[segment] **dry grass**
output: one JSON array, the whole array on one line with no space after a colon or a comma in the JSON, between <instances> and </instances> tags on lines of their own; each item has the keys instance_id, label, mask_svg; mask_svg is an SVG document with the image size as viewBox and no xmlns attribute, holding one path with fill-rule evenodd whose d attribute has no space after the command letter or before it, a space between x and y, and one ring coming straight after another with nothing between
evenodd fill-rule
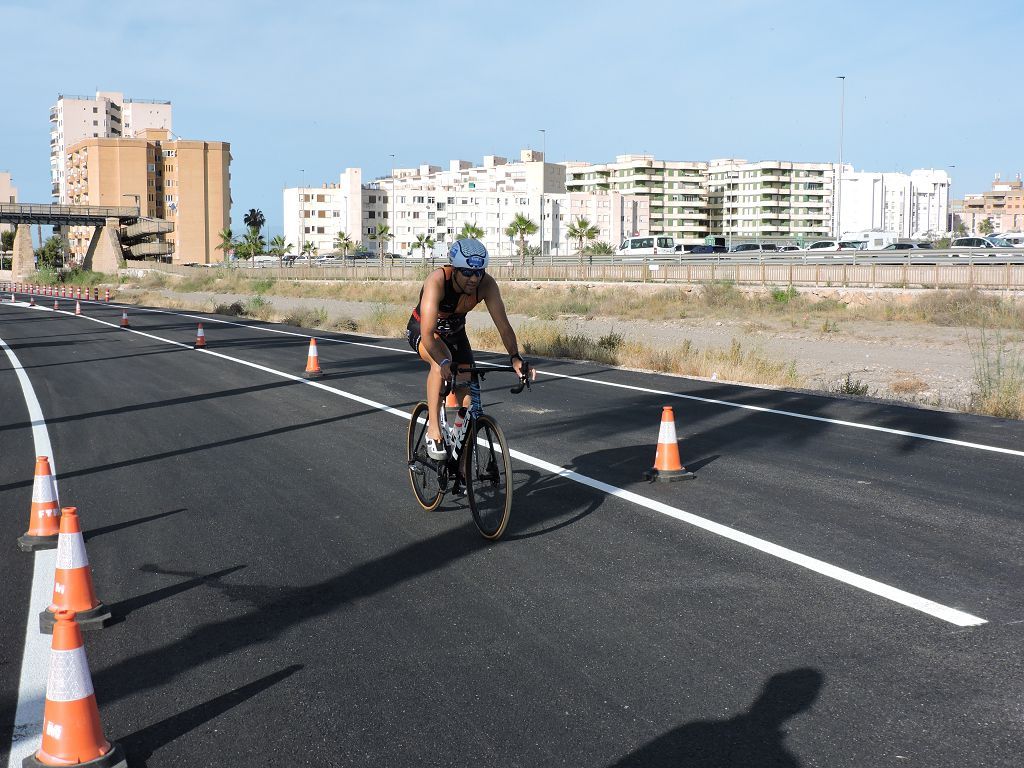
<instances>
[{"instance_id":1,"label":"dry grass","mask_svg":"<svg viewBox=\"0 0 1024 768\"><path fill-rule=\"evenodd\" d=\"M906 374L897 378L890 383L889 388L895 395L914 395L926 391L930 388L928 383L914 375L910 374Z\"/></svg>"},{"instance_id":2,"label":"dry grass","mask_svg":"<svg viewBox=\"0 0 1024 768\"><path fill-rule=\"evenodd\" d=\"M975 365L975 382L976 388L971 397L971 411L1003 418L1024 419L1024 352L1021 347L1006 340L999 331L992 334L983 329L972 349Z\"/></svg>"}]
</instances>

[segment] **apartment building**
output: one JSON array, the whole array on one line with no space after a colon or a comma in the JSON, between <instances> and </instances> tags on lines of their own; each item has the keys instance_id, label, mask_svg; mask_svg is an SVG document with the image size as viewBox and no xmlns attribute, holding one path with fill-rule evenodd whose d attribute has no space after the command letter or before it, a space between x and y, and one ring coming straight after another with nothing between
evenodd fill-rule
<instances>
[{"instance_id":1,"label":"apartment building","mask_svg":"<svg viewBox=\"0 0 1024 768\"><path fill-rule=\"evenodd\" d=\"M569 222L585 219L600 231L596 240L617 247L626 237L650 234L650 195L625 194L611 190L602 193L594 192L577 192L569 193ZM578 247L578 243L573 243L573 247Z\"/></svg>"},{"instance_id":2,"label":"apartment building","mask_svg":"<svg viewBox=\"0 0 1024 768\"><path fill-rule=\"evenodd\" d=\"M494 257L511 258L518 250L518 238L509 238L504 232L516 215L523 215L538 224L538 232L526 238L527 245L541 248L544 254L568 252L566 234L568 211L564 165L545 162L541 152L524 148L517 162L495 155L485 156L481 165L475 166L464 160L451 160L447 169L432 164L395 170L392 176L375 180L370 186L389 195L386 217L394 237L392 248L397 254L413 254L418 234L435 240L437 252L444 251L467 223L483 230L481 239ZM364 237L375 228L373 219L365 219Z\"/></svg>"},{"instance_id":3,"label":"apartment building","mask_svg":"<svg viewBox=\"0 0 1024 768\"><path fill-rule=\"evenodd\" d=\"M86 138L130 138L149 128L172 129L172 107L169 101L138 99L126 99L121 92L98 91L94 98L61 94L49 110L50 134L51 194L55 203L66 204L71 203L66 188L67 169L64 164L68 147Z\"/></svg>"},{"instance_id":4,"label":"apartment building","mask_svg":"<svg viewBox=\"0 0 1024 768\"><path fill-rule=\"evenodd\" d=\"M345 232L357 248L368 249L364 220L372 220L363 213L373 211L372 222L384 221L386 210L386 193L379 190L371 190L362 184L362 169L349 167L340 175L338 183L325 183L318 187L297 187L283 189L284 240L292 246L291 254L302 254L305 243L310 242L317 253L324 254L335 251L334 244L339 233Z\"/></svg>"},{"instance_id":5,"label":"apartment building","mask_svg":"<svg viewBox=\"0 0 1024 768\"><path fill-rule=\"evenodd\" d=\"M152 128L139 131L134 138L87 138L69 146L65 158L67 203L83 205L139 206L141 216L165 220L173 224L173 231L162 234L160 242L151 244L148 254L176 263L223 261L224 253L216 249L221 230L230 226L230 145L225 142L171 139L169 130ZM72 228L68 235L71 252L78 257L84 256L91 232Z\"/></svg>"},{"instance_id":6,"label":"apartment building","mask_svg":"<svg viewBox=\"0 0 1024 768\"><path fill-rule=\"evenodd\" d=\"M0 171L0 203L16 203L18 195L17 189L13 184L12 178L10 173L5 171ZM11 225L0 224L0 232L13 229Z\"/></svg>"},{"instance_id":7,"label":"apartment building","mask_svg":"<svg viewBox=\"0 0 1024 768\"><path fill-rule=\"evenodd\" d=\"M962 221L967 230L973 233L978 233L978 228L983 220L990 220L995 233L1024 231L1024 185L1019 174L1014 181L1003 181L997 173L990 189L983 193L965 195L963 202Z\"/></svg>"},{"instance_id":8,"label":"apartment building","mask_svg":"<svg viewBox=\"0 0 1024 768\"><path fill-rule=\"evenodd\" d=\"M566 187L568 192L601 195L617 193L619 206L609 200L609 208L618 211L619 218L608 230L608 236L615 246L625 235L665 234L673 236L677 243L690 244L703 243L710 230L707 189L708 163L700 161L662 161L649 154L625 154L617 156L614 163L592 164L576 162L567 163ZM645 227L640 211L645 209L647 218ZM579 207L587 207L580 201Z\"/></svg>"},{"instance_id":9,"label":"apartment building","mask_svg":"<svg viewBox=\"0 0 1024 768\"><path fill-rule=\"evenodd\" d=\"M841 172L840 209L839 223L844 233L856 231L880 231L892 233L905 238L919 238L949 232L951 177L943 170L916 169L909 174L856 171L846 164Z\"/></svg>"},{"instance_id":10,"label":"apartment building","mask_svg":"<svg viewBox=\"0 0 1024 768\"><path fill-rule=\"evenodd\" d=\"M800 243L830 237L833 230L833 203L834 171L832 163L808 163L777 161L750 162L731 158L710 161L707 171L708 187L709 228L712 234L725 236L730 244L738 242L789 241Z\"/></svg>"}]
</instances>

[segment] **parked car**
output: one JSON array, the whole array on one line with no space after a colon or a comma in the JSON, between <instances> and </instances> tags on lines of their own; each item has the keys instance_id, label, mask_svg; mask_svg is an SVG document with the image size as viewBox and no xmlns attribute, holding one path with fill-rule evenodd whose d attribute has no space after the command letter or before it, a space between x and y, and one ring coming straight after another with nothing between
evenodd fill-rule
<instances>
[{"instance_id":1,"label":"parked car","mask_svg":"<svg viewBox=\"0 0 1024 768\"><path fill-rule=\"evenodd\" d=\"M928 250L932 250L932 244L927 242L920 242L902 241L900 242L891 243L880 249L883 251L921 250L923 249Z\"/></svg>"},{"instance_id":2,"label":"parked car","mask_svg":"<svg viewBox=\"0 0 1024 768\"><path fill-rule=\"evenodd\" d=\"M790 244L786 244L777 246L776 250L780 252L788 252L799 251L801 250L799 246Z\"/></svg>"},{"instance_id":3,"label":"parked car","mask_svg":"<svg viewBox=\"0 0 1024 768\"><path fill-rule=\"evenodd\" d=\"M824 252L832 252L837 251L840 249L838 240L822 240L820 241L816 241L807 246L806 250L809 252L813 251Z\"/></svg>"},{"instance_id":4,"label":"parked car","mask_svg":"<svg viewBox=\"0 0 1024 768\"><path fill-rule=\"evenodd\" d=\"M732 246L730 252L734 253L757 252L762 252L762 245L755 243L742 243Z\"/></svg>"},{"instance_id":5,"label":"parked car","mask_svg":"<svg viewBox=\"0 0 1024 768\"><path fill-rule=\"evenodd\" d=\"M843 251L848 251L852 250L854 251L865 250L867 245L867 241L857 240L846 240L838 242L838 250Z\"/></svg>"},{"instance_id":6,"label":"parked car","mask_svg":"<svg viewBox=\"0 0 1024 768\"><path fill-rule=\"evenodd\" d=\"M728 251L727 247L722 245L695 245L688 253L695 255L716 254L727 253Z\"/></svg>"},{"instance_id":7,"label":"parked car","mask_svg":"<svg viewBox=\"0 0 1024 768\"><path fill-rule=\"evenodd\" d=\"M984 237L960 237L953 240L950 247L953 248L992 248L996 246L988 239Z\"/></svg>"},{"instance_id":8,"label":"parked car","mask_svg":"<svg viewBox=\"0 0 1024 768\"><path fill-rule=\"evenodd\" d=\"M659 235L624 238L615 255L628 257L639 256L663 255L675 252L675 241L671 236Z\"/></svg>"}]
</instances>

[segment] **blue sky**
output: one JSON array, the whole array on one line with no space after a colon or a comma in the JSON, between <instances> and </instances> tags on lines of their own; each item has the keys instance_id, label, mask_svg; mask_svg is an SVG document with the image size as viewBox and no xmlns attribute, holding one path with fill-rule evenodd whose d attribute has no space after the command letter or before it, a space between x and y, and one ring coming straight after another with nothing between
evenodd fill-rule
<instances>
[{"instance_id":1,"label":"blue sky","mask_svg":"<svg viewBox=\"0 0 1024 768\"><path fill-rule=\"evenodd\" d=\"M174 131L182 137L231 142L235 225L250 206L263 209L273 232L281 229L281 189L288 184L330 182L347 166L361 166L367 179L389 172L393 152L399 166L463 159L479 162L484 154L515 156L525 146L541 147L540 128L546 129L548 159L606 161L621 153L647 151L663 159L704 160L719 157L827 161L838 158L840 85L835 75L846 75L844 159L860 170L890 171L952 166L954 196L986 190L996 172L1009 179L1024 170L1015 130L1024 109L1019 99L995 86L1015 83L1014 52L1024 26L1024 9L1019 2L802 2L743 0L708 2L522 2L502 4L449 0L430 2L177 2L165 3L0 1L3 59L20 77L8 78L0 111L0 170L11 170L22 202L49 201L48 109L59 93L92 94L98 89L174 102Z\"/></svg>"}]
</instances>

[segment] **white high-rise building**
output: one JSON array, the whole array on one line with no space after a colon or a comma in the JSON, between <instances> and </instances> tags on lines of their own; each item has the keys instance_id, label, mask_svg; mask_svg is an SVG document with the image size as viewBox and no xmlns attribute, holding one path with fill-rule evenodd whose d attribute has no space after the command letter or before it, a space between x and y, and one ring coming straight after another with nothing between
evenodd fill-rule
<instances>
[{"instance_id":1,"label":"white high-rise building","mask_svg":"<svg viewBox=\"0 0 1024 768\"><path fill-rule=\"evenodd\" d=\"M376 221L386 209L386 201L380 192L365 187L362 183L362 171L358 168L348 168L341 174L337 183L324 184L319 187L304 187L286 188L283 192L283 213L285 242L293 246L292 255L299 255L308 241L320 256L336 250L334 246L338 233L346 232L356 249L371 249L365 237L363 219Z\"/></svg>"},{"instance_id":2,"label":"white high-rise building","mask_svg":"<svg viewBox=\"0 0 1024 768\"><path fill-rule=\"evenodd\" d=\"M877 231L890 233L898 237L917 238L949 232L950 178L944 170L913 170L910 174L857 171L845 164L842 171L840 224L844 233Z\"/></svg>"},{"instance_id":3,"label":"white high-rise building","mask_svg":"<svg viewBox=\"0 0 1024 768\"><path fill-rule=\"evenodd\" d=\"M51 125L50 134L51 195L60 205L69 203L66 180L66 148L85 138L132 138L144 130L152 128L172 129L172 107L169 101L126 99L120 92L97 92L94 99L86 96L59 95L56 103L50 108L49 119ZM125 200L124 205L130 205L131 201Z\"/></svg>"},{"instance_id":4,"label":"white high-rise building","mask_svg":"<svg viewBox=\"0 0 1024 768\"><path fill-rule=\"evenodd\" d=\"M13 184L12 178L10 173L5 171L0 171L0 204L16 203L18 195L17 189ZM0 224L0 232L7 230L14 229L11 225Z\"/></svg>"}]
</instances>

